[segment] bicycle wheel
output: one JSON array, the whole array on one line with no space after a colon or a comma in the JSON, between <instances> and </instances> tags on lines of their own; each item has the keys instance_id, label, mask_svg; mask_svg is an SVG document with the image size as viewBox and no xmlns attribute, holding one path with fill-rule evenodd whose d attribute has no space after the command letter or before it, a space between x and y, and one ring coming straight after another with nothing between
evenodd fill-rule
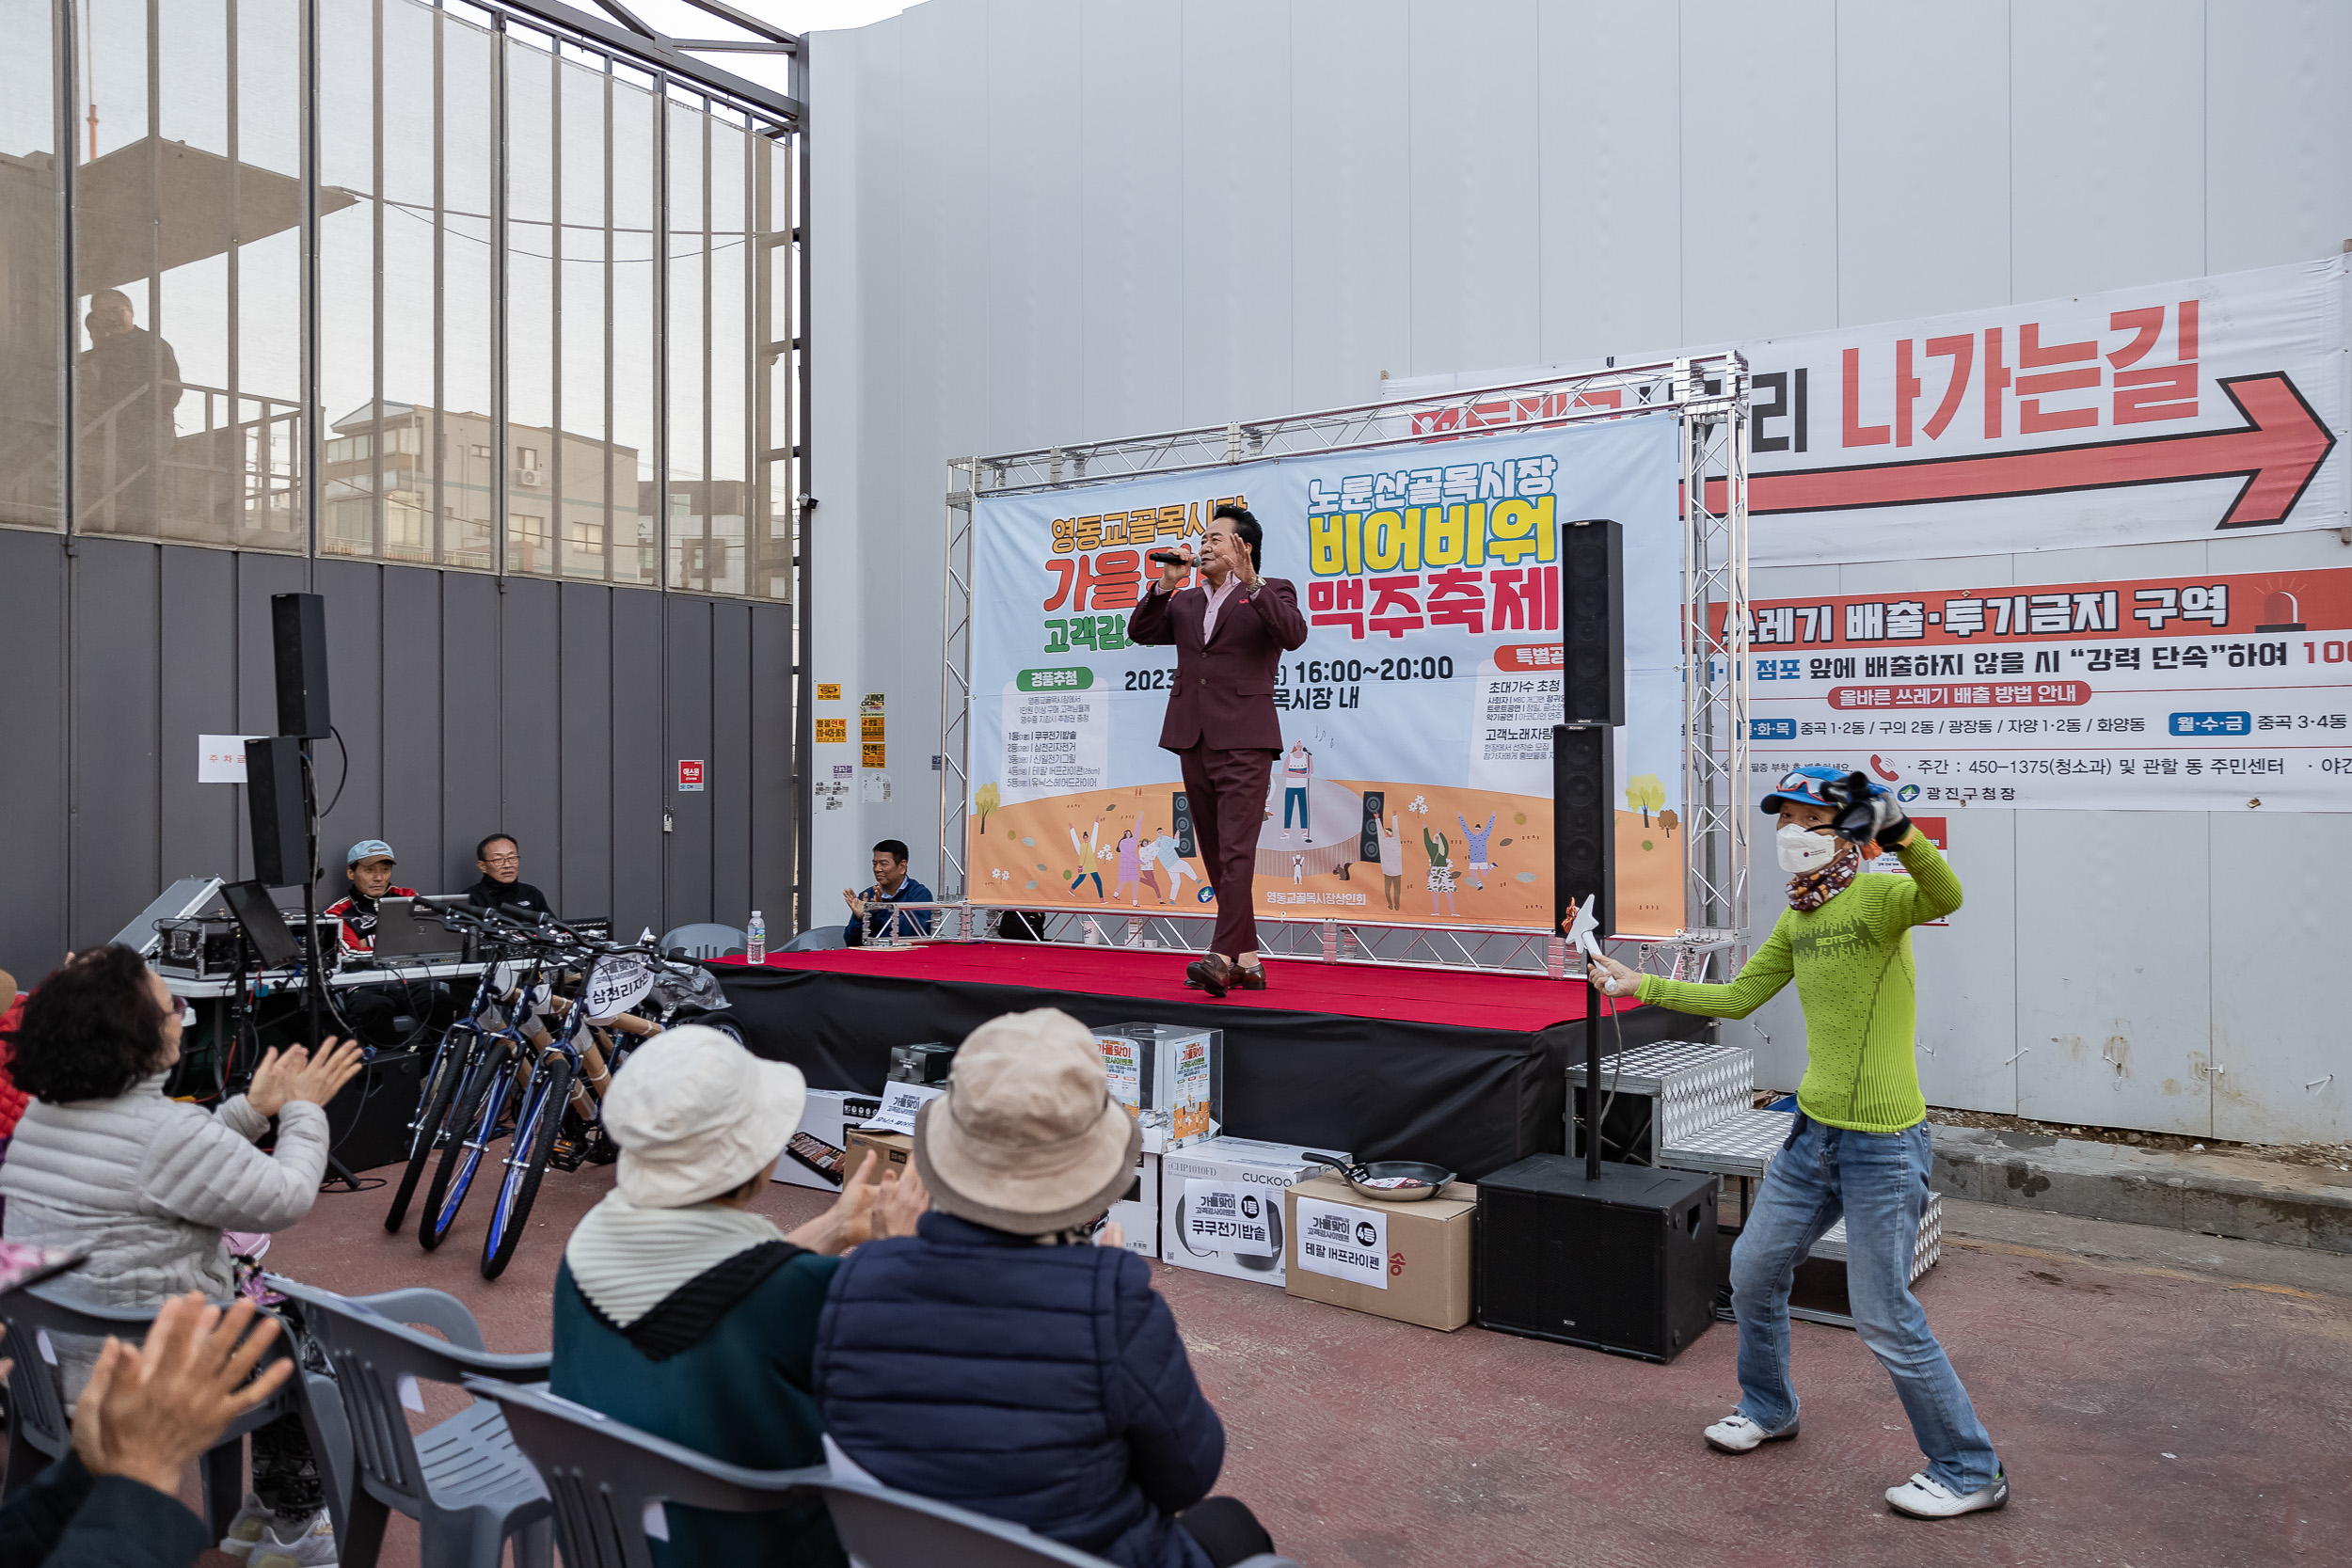
<instances>
[{"instance_id":1,"label":"bicycle wheel","mask_svg":"<svg viewBox=\"0 0 2352 1568\"><path fill-rule=\"evenodd\" d=\"M447 1123L449 1133L426 1196L424 1211L420 1220L419 1240L426 1251L437 1248L459 1212L484 1152L492 1136L511 1085L512 1044L501 1038L481 1057L461 1086Z\"/></svg>"},{"instance_id":2,"label":"bicycle wheel","mask_svg":"<svg viewBox=\"0 0 2352 1568\"><path fill-rule=\"evenodd\" d=\"M477 1038L452 1033L437 1054L432 1075L421 1099L419 1116L411 1131L411 1149L385 1223L385 1229L395 1233L402 1227L409 1204L438 1141L441 1130Z\"/></svg>"},{"instance_id":3,"label":"bicycle wheel","mask_svg":"<svg viewBox=\"0 0 2352 1568\"><path fill-rule=\"evenodd\" d=\"M511 1142L504 1178L486 1234L481 1272L485 1279L497 1279L511 1260L519 1244L567 1104L574 1069L567 1057L544 1061Z\"/></svg>"}]
</instances>

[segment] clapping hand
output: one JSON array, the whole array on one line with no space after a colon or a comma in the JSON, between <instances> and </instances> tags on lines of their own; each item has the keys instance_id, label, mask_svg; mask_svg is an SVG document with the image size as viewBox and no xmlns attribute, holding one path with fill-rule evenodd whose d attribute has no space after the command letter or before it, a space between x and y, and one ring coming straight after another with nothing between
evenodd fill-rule
<instances>
[{"instance_id":1,"label":"clapping hand","mask_svg":"<svg viewBox=\"0 0 2352 1568\"><path fill-rule=\"evenodd\" d=\"M160 1308L142 1346L135 1349L108 1337L75 1409L72 1436L74 1450L93 1476L123 1476L176 1497L184 1465L213 1447L230 1423L272 1397L294 1371L293 1360L282 1356L256 1377L253 1371L280 1326L273 1317L257 1322L254 1303L241 1298L224 1312L193 1292L168 1299Z\"/></svg>"},{"instance_id":2,"label":"clapping hand","mask_svg":"<svg viewBox=\"0 0 2352 1568\"><path fill-rule=\"evenodd\" d=\"M341 1041L330 1037L315 1053L299 1045L267 1053L253 1076L246 1096L250 1105L265 1117L276 1117L288 1102L304 1101L325 1107L363 1066L362 1047L356 1041Z\"/></svg>"}]
</instances>

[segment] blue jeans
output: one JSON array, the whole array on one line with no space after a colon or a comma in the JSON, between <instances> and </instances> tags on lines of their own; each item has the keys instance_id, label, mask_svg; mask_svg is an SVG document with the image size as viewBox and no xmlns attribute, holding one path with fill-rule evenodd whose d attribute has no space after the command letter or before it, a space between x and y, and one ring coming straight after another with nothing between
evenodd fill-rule
<instances>
[{"instance_id":1,"label":"blue jeans","mask_svg":"<svg viewBox=\"0 0 2352 1568\"><path fill-rule=\"evenodd\" d=\"M1293 808L1295 807L1299 827L1311 832L1311 826L1308 814L1308 792L1304 786L1285 786L1284 831L1288 831L1291 826Z\"/></svg>"},{"instance_id":2,"label":"blue jeans","mask_svg":"<svg viewBox=\"0 0 2352 1568\"><path fill-rule=\"evenodd\" d=\"M1771 1432L1796 1419L1800 1404L1789 1380L1789 1294L1796 1267L1841 1215L1846 1219L1848 1294L1859 1336L1892 1376L1932 1479L1963 1496L1983 1489L2001 1470L1999 1459L1908 1283L1932 1164L1931 1136L1926 1122L1894 1134L1872 1134L1827 1127L1801 1116L1795 1140L1773 1158L1732 1254L1731 1273L1739 1336L1740 1414Z\"/></svg>"}]
</instances>

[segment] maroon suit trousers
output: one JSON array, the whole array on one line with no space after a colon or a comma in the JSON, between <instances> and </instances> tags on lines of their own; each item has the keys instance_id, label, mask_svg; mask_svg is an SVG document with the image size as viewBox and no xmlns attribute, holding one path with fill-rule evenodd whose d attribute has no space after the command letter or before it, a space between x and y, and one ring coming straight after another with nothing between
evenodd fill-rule
<instances>
[{"instance_id":1,"label":"maroon suit trousers","mask_svg":"<svg viewBox=\"0 0 2352 1568\"><path fill-rule=\"evenodd\" d=\"M1197 744L1179 752L1194 834L1215 892L1218 916L1208 950L1233 959L1258 951L1253 903L1255 858L1269 795L1272 765L1278 753L1272 750L1223 750Z\"/></svg>"}]
</instances>

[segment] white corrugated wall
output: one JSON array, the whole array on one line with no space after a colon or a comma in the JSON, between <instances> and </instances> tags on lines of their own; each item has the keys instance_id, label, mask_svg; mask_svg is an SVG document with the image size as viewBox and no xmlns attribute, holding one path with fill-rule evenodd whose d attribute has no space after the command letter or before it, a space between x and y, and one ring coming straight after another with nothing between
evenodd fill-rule
<instances>
[{"instance_id":1,"label":"white corrugated wall","mask_svg":"<svg viewBox=\"0 0 2352 1568\"><path fill-rule=\"evenodd\" d=\"M814 36L812 63L817 680L887 700L891 799L818 811L817 886L865 885L866 845L888 834L914 845L919 877L934 871L943 489L946 458L1367 401L1393 377L1632 356L2264 266L2334 252L2352 232L2352 8L2326 0L2020 0L2020 4L1524 0L930 0L873 27ZM2352 1138L2352 1037L2335 1002L2352 816L1983 811L1952 820L1970 902L1949 929L1920 936L1922 1074L1932 1102L2251 1141ZM2352 564L2335 532L1955 560L1935 568L1864 564L1757 572L1757 595L1994 584ZM1802 1022L1786 1000L1758 1014L1763 1076L1792 1085L1802 1063ZM857 760L850 746L817 752L819 780Z\"/></svg>"}]
</instances>

